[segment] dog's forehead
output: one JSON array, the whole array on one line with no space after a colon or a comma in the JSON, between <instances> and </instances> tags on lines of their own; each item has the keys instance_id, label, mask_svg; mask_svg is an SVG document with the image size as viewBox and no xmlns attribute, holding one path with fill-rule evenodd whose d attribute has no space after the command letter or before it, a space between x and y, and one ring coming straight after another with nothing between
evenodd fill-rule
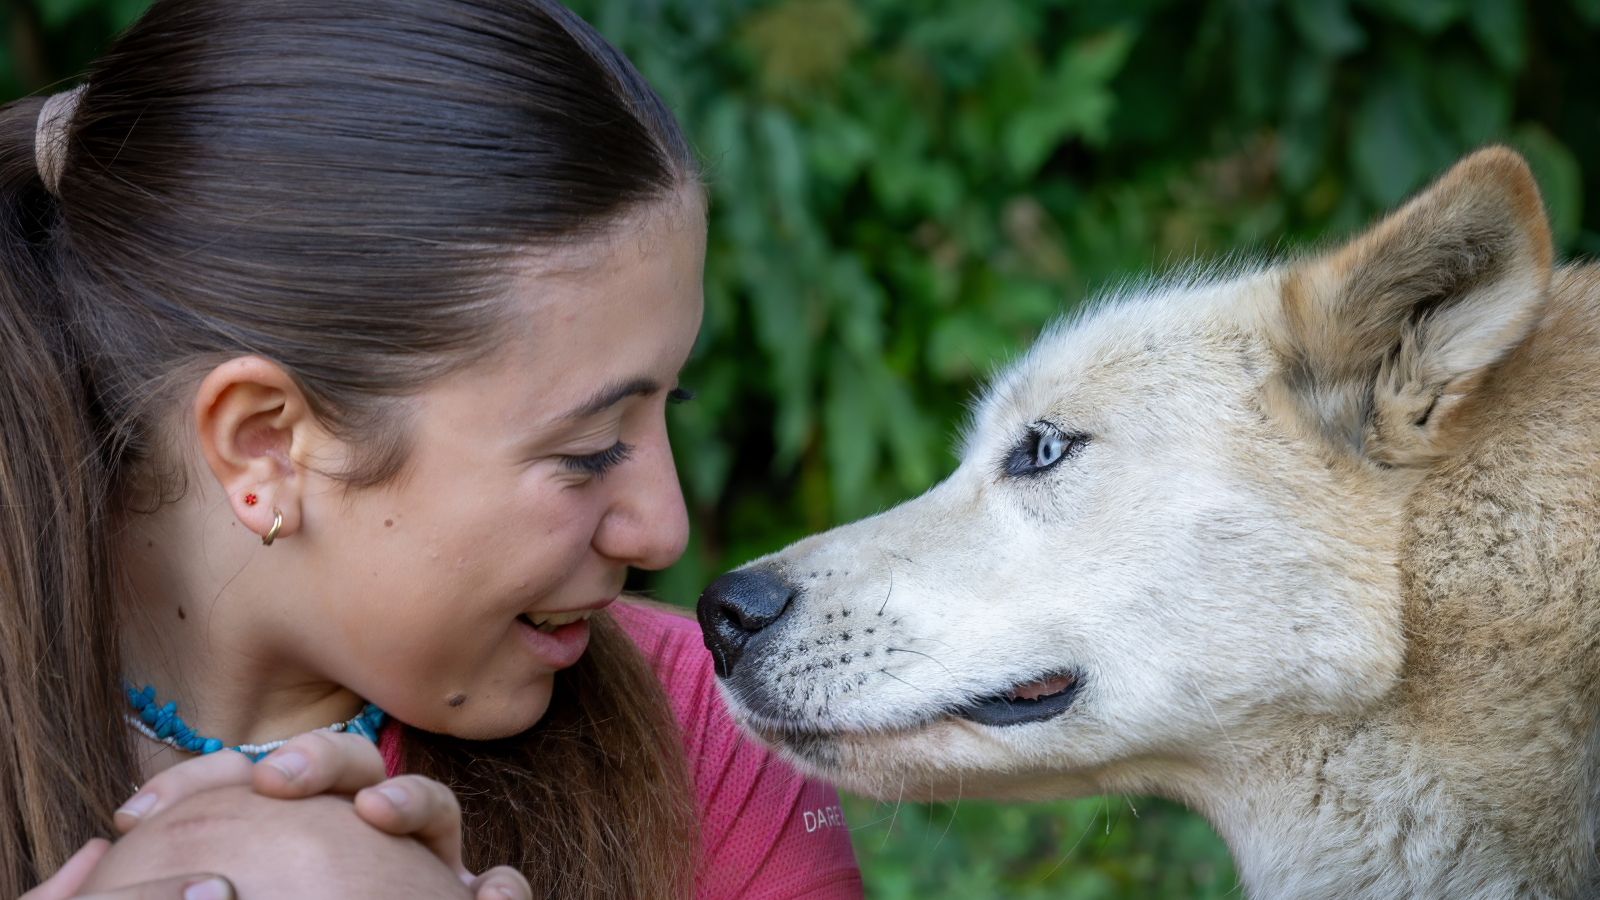
<instances>
[{"instance_id":1,"label":"dog's forehead","mask_svg":"<svg viewBox=\"0 0 1600 900\"><path fill-rule=\"evenodd\" d=\"M1268 273L1253 272L1225 280L1159 286L1130 292L1098 303L1079 316L1054 325L1021 360L994 382L979 405L977 420L982 428L1050 419L1065 427L1093 427L1094 420L1123 412L1132 413L1186 397L1242 389L1256 378L1248 361L1260 354L1263 313L1277 298L1276 279Z\"/></svg>"}]
</instances>

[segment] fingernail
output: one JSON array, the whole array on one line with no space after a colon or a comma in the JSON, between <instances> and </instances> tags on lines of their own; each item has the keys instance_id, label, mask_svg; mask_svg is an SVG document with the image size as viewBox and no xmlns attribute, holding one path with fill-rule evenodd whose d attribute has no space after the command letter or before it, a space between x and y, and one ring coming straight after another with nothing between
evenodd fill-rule
<instances>
[{"instance_id":1,"label":"fingernail","mask_svg":"<svg viewBox=\"0 0 1600 900\"><path fill-rule=\"evenodd\" d=\"M377 791L391 801L396 808L403 809L408 805L411 799L409 793L401 787L389 785L376 788Z\"/></svg>"},{"instance_id":2,"label":"fingernail","mask_svg":"<svg viewBox=\"0 0 1600 900\"><path fill-rule=\"evenodd\" d=\"M514 891L510 886L504 885L496 885L491 891L502 900L520 900L521 897L520 892Z\"/></svg>"},{"instance_id":3,"label":"fingernail","mask_svg":"<svg viewBox=\"0 0 1600 900\"><path fill-rule=\"evenodd\" d=\"M151 792L137 794L115 812L138 819L149 813L159 800L158 796Z\"/></svg>"},{"instance_id":4,"label":"fingernail","mask_svg":"<svg viewBox=\"0 0 1600 900\"><path fill-rule=\"evenodd\" d=\"M227 881L221 878L212 878L186 886L183 892L183 900L231 900L233 893L231 886Z\"/></svg>"},{"instance_id":5,"label":"fingernail","mask_svg":"<svg viewBox=\"0 0 1600 900\"><path fill-rule=\"evenodd\" d=\"M294 781L305 773L309 766L309 760L305 755L297 751L287 751L265 758L264 763L281 772L287 780Z\"/></svg>"}]
</instances>

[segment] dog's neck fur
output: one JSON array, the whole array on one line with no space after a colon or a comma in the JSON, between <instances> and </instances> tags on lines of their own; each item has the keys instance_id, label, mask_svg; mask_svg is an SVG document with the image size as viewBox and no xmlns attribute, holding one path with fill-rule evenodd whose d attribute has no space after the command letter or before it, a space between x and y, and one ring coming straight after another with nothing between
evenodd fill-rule
<instances>
[{"instance_id":1,"label":"dog's neck fur","mask_svg":"<svg viewBox=\"0 0 1600 900\"><path fill-rule=\"evenodd\" d=\"M1597 839L1600 835L1600 487L1600 266L1557 271L1544 323L1499 368L1464 418L1464 445L1419 482L1407 501L1398 563L1409 647L1401 681L1380 707L1350 721L1311 721L1240 768L1238 778L1196 792L1234 852L1250 894L1257 897L1600 897Z\"/></svg>"}]
</instances>

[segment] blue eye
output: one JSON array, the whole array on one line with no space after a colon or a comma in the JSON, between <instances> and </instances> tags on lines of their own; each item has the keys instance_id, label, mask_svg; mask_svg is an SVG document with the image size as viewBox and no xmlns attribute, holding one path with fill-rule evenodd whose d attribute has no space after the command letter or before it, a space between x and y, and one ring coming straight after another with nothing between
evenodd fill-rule
<instances>
[{"instance_id":1,"label":"blue eye","mask_svg":"<svg viewBox=\"0 0 1600 900\"><path fill-rule=\"evenodd\" d=\"M1065 433L1045 423L1038 423L1031 427L1025 437L1006 457L1003 467L1005 474L1012 476L1025 476L1038 474L1053 467L1065 459L1075 454L1088 440L1088 436L1077 433Z\"/></svg>"},{"instance_id":2,"label":"blue eye","mask_svg":"<svg viewBox=\"0 0 1600 900\"><path fill-rule=\"evenodd\" d=\"M630 458L633 449L631 445L619 442L598 453L579 456L561 456L561 464L571 471L597 478L602 477L613 468Z\"/></svg>"},{"instance_id":3,"label":"blue eye","mask_svg":"<svg viewBox=\"0 0 1600 900\"><path fill-rule=\"evenodd\" d=\"M694 391L679 387L675 388L668 392L667 398L669 403L679 404L687 402L693 399L696 395Z\"/></svg>"}]
</instances>

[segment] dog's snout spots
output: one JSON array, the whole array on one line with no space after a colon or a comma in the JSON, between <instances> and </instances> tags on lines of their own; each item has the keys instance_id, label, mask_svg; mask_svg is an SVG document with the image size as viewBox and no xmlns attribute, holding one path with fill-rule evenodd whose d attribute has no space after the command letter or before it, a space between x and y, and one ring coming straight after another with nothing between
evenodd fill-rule
<instances>
[{"instance_id":1,"label":"dog's snout spots","mask_svg":"<svg viewBox=\"0 0 1600 900\"><path fill-rule=\"evenodd\" d=\"M741 696L764 716L796 723L811 722L822 726L848 715L876 683L891 681L919 683L925 680L922 655L899 659L889 645L912 638L899 634L905 620L890 614L886 608L898 596L887 568L863 570L864 583L857 584L850 569L820 566L791 573L795 602L788 615L786 632L778 632L756 651L762 661L747 668L750 689ZM876 612L878 618L860 622L857 612Z\"/></svg>"}]
</instances>

